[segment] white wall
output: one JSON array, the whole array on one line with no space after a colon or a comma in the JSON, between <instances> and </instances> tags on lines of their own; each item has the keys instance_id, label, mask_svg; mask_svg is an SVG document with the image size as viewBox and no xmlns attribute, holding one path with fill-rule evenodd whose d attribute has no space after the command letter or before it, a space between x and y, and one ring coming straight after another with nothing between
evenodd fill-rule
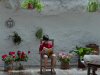
<instances>
[{"instance_id":1,"label":"white wall","mask_svg":"<svg viewBox=\"0 0 100 75\"><path fill-rule=\"evenodd\" d=\"M64 52L68 52L74 48L75 48L76 45L80 46L84 46L90 43L94 43L100 45L99 38L100 40L100 18L99 11L97 12L91 13L87 12L83 12L84 10L75 11L71 10L67 11L61 7L60 10L55 8L55 11L50 11L48 12L49 8L48 10L49 7L45 8L44 9L45 12L39 13L34 10L27 10L21 9L17 10L13 9L9 9L5 8L2 4L0 4L1 8L0 6L0 56L2 56L2 54L5 54L9 52L10 51L15 51L19 50L27 52L29 49L31 52L29 55L29 59L27 63L25 64L30 65L39 65L40 61L40 57L38 53L38 52L40 41L36 39L35 34L38 28L42 28L44 34L48 34L50 38L53 38L55 43L54 44L54 51L56 55L61 50ZM20 35L23 40L23 42L19 45L18 46L14 45L12 39L8 40L4 40L7 39L9 35L13 35L13 31L16 31ZM7 28L5 25L5 21L11 17L15 22L15 26L12 28ZM73 54L73 58L71 60L71 64L76 63L77 63L77 59ZM3 64L1 60L0 62L1 66ZM58 66L60 63L57 62Z\"/></svg>"}]
</instances>

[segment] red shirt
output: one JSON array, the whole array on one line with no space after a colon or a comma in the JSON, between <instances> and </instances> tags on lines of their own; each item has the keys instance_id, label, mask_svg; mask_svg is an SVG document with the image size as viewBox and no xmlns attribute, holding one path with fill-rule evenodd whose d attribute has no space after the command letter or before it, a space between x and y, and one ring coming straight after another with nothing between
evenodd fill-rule
<instances>
[{"instance_id":1,"label":"red shirt","mask_svg":"<svg viewBox=\"0 0 100 75\"><path fill-rule=\"evenodd\" d=\"M46 43L48 44L43 43L41 45L40 43L39 51L42 51L43 49L43 47L49 48L53 48L52 47L51 43Z\"/></svg>"}]
</instances>

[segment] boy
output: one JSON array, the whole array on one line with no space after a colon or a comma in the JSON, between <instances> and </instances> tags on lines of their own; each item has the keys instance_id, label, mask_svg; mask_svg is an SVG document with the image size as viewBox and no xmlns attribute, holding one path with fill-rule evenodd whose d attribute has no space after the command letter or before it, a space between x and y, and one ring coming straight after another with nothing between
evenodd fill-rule
<instances>
[{"instance_id":1,"label":"boy","mask_svg":"<svg viewBox=\"0 0 100 75\"><path fill-rule=\"evenodd\" d=\"M43 49L43 47L50 48L52 48L52 46L49 42L48 44L49 36L48 35L44 35L43 37L43 41L45 41L41 44L40 45L39 50L39 54L41 54L41 56L44 60L44 65L43 72L47 71L46 70L47 59L50 58L52 59L52 63L53 73L57 73L55 71L54 65L55 67L56 57L56 56L52 50L48 56L47 55Z\"/></svg>"}]
</instances>

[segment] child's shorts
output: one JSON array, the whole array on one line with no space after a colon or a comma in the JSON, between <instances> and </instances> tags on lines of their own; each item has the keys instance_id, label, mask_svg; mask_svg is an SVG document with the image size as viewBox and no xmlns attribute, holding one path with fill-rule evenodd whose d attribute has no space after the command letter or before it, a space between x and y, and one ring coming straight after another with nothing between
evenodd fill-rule
<instances>
[{"instance_id":1,"label":"child's shorts","mask_svg":"<svg viewBox=\"0 0 100 75\"><path fill-rule=\"evenodd\" d=\"M43 55L48 55L45 53L41 53L41 57L43 58ZM51 54L51 52L48 56L49 59Z\"/></svg>"}]
</instances>

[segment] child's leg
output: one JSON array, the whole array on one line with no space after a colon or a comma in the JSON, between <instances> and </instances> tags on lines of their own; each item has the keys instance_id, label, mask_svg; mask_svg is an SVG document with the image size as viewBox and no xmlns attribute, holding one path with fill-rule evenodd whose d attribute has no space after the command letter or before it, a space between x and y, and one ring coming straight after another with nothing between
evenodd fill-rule
<instances>
[{"instance_id":1,"label":"child's leg","mask_svg":"<svg viewBox=\"0 0 100 75\"><path fill-rule=\"evenodd\" d=\"M54 69L56 61L56 55L55 54L51 54L50 57L51 59L52 57L52 68Z\"/></svg>"},{"instance_id":2,"label":"child's leg","mask_svg":"<svg viewBox=\"0 0 100 75\"><path fill-rule=\"evenodd\" d=\"M52 65L53 69L54 69L56 61L56 55L54 53L52 56L53 58L53 59L52 63L53 61Z\"/></svg>"},{"instance_id":3,"label":"child's leg","mask_svg":"<svg viewBox=\"0 0 100 75\"><path fill-rule=\"evenodd\" d=\"M47 60L48 60L48 56L46 55L43 56L44 62L44 68L46 68Z\"/></svg>"}]
</instances>

